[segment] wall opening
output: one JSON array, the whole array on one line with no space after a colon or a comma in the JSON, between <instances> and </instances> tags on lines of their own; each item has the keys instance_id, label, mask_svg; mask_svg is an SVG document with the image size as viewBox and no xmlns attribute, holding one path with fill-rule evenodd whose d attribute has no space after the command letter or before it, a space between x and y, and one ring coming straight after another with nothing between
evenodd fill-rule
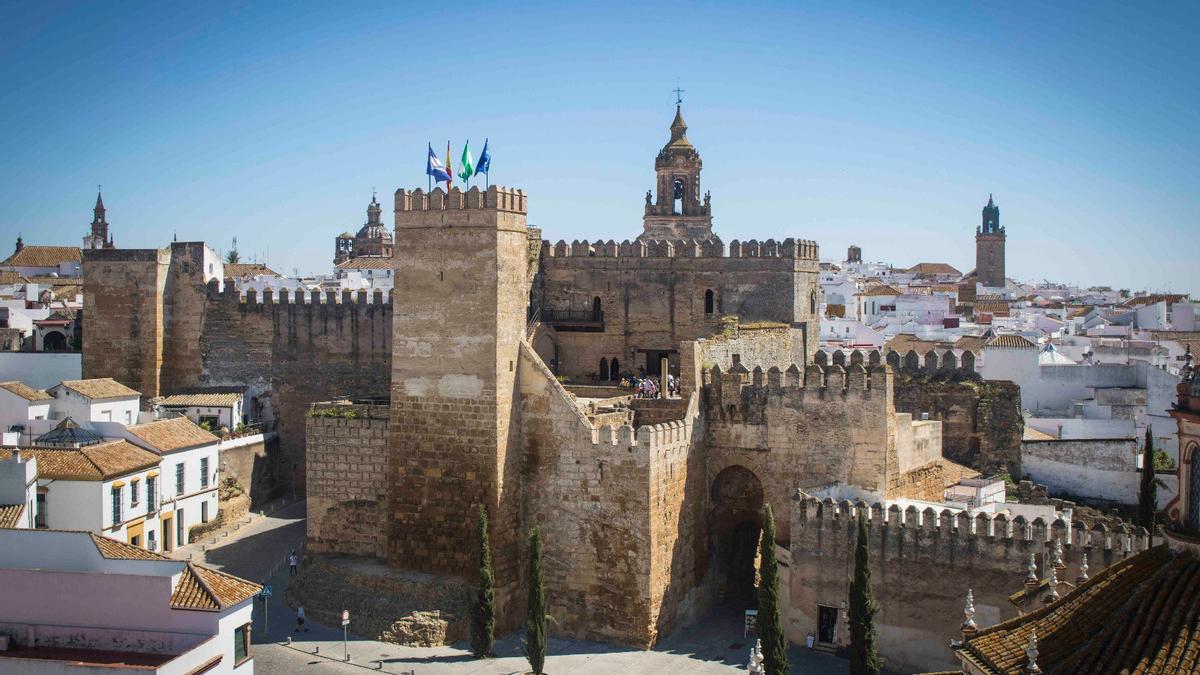
<instances>
[{"instance_id":1,"label":"wall opening","mask_svg":"<svg viewBox=\"0 0 1200 675\"><path fill-rule=\"evenodd\" d=\"M600 359L597 379L601 381L606 381L610 379L609 374L609 366L606 358L603 357Z\"/></svg>"},{"instance_id":2,"label":"wall opening","mask_svg":"<svg viewBox=\"0 0 1200 675\"><path fill-rule=\"evenodd\" d=\"M715 478L711 488L710 541L710 565L719 599L746 607L756 606L755 580L764 498L762 484L752 471L744 467L735 465L725 469Z\"/></svg>"},{"instance_id":3,"label":"wall opening","mask_svg":"<svg viewBox=\"0 0 1200 675\"><path fill-rule=\"evenodd\" d=\"M714 295L713 290L709 289L705 291L704 308L705 314L712 314L714 311Z\"/></svg>"}]
</instances>

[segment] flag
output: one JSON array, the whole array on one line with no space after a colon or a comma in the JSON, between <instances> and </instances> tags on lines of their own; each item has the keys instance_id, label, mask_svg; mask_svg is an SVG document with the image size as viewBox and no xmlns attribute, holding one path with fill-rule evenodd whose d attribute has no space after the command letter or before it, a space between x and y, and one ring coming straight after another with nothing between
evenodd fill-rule
<instances>
[{"instance_id":1,"label":"flag","mask_svg":"<svg viewBox=\"0 0 1200 675\"><path fill-rule=\"evenodd\" d=\"M469 139L464 148L461 159L462 167L458 175L464 182L467 182L471 176L475 173L469 148Z\"/></svg>"},{"instance_id":2,"label":"flag","mask_svg":"<svg viewBox=\"0 0 1200 675\"><path fill-rule=\"evenodd\" d=\"M448 175L447 186L448 191L452 186L454 174L452 166L450 141L447 141L446 160L446 171Z\"/></svg>"},{"instance_id":3,"label":"flag","mask_svg":"<svg viewBox=\"0 0 1200 675\"><path fill-rule=\"evenodd\" d=\"M490 167L491 158L488 146L488 140L485 138L485 145L482 151L475 169L475 175L488 174Z\"/></svg>"},{"instance_id":4,"label":"flag","mask_svg":"<svg viewBox=\"0 0 1200 675\"><path fill-rule=\"evenodd\" d=\"M428 151L427 168L427 175L433 178L435 182L448 182L452 179L449 173L443 165L433 150L430 143Z\"/></svg>"}]
</instances>

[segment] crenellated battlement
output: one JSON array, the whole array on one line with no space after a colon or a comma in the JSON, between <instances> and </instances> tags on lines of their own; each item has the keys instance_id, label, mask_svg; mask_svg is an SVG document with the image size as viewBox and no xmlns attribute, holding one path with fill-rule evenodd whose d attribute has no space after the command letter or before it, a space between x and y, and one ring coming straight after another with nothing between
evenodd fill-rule
<instances>
[{"instance_id":1,"label":"crenellated battlement","mask_svg":"<svg viewBox=\"0 0 1200 675\"><path fill-rule=\"evenodd\" d=\"M982 542L1022 547L1040 553L1043 547L1059 542L1065 547L1101 550L1119 557L1126 557L1147 549L1150 544L1147 529L1123 523L1113 529L1102 523L1093 525L1081 520L1068 521L1060 516L1049 522L1040 516L1030 520L1021 515L1011 517L1007 512L990 513L944 508L939 510L929 506L919 510L914 504L902 509L896 504L854 502L829 498L822 501L797 489L794 497L795 517L793 533L821 542L827 534L841 534L853 528L859 512L865 513L872 536L884 546L903 546L906 541L916 547L918 538L941 547L952 541L961 547L976 547Z\"/></svg>"},{"instance_id":2,"label":"crenellated battlement","mask_svg":"<svg viewBox=\"0 0 1200 675\"><path fill-rule=\"evenodd\" d=\"M786 397L802 404L807 400L825 400L836 397L866 400L878 398L885 404L890 390L892 374L886 366L876 366L869 370L860 364L853 364L847 368L837 365L826 368L810 365L802 371L795 363L783 371L774 366L765 371L760 367L750 370L740 363L735 363L729 371L723 371L716 365L702 372L702 382L709 391L709 404L719 404L722 412L730 408L761 411L763 402L769 397Z\"/></svg>"},{"instance_id":3,"label":"crenellated battlement","mask_svg":"<svg viewBox=\"0 0 1200 675\"><path fill-rule=\"evenodd\" d=\"M819 259L819 247L815 241L787 238L781 242L771 239L761 242L754 240L743 242L734 239L727 248L718 237L708 240L626 240L619 243L612 240L591 242L576 240L569 244L563 240L553 244L547 240L542 241L542 258L588 258L592 257L609 258L615 257L638 258L789 258L815 261Z\"/></svg>"},{"instance_id":4,"label":"crenellated battlement","mask_svg":"<svg viewBox=\"0 0 1200 675\"><path fill-rule=\"evenodd\" d=\"M372 292L361 290L354 292L346 290L341 291L297 290L281 289L277 292L271 289L264 290L261 294L254 289L249 289L243 292L236 288L235 280L227 278L222 291L216 279L207 282L208 295L210 299L239 303L252 306L289 305L339 305L386 306L391 308L394 290L389 290L386 294L377 288Z\"/></svg>"},{"instance_id":5,"label":"crenellated battlement","mask_svg":"<svg viewBox=\"0 0 1200 675\"><path fill-rule=\"evenodd\" d=\"M419 188L414 190L399 189L395 190L395 212L459 210L492 210L523 214L527 214L526 195L522 190L493 186L481 191L477 186L464 191L455 186L448 192L439 186L427 192Z\"/></svg>"}]
</instances>

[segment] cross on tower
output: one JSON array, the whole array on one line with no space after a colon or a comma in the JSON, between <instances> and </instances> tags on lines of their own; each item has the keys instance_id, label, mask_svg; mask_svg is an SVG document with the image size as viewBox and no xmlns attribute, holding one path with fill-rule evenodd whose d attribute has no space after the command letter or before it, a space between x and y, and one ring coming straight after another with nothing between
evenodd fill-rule
<instances>
[{"instance_id":1,"label":"cross on tower","mask_svg":"<svg viewBox=\"0 0 1200 675\"><path fill-rule=\"evenodd\" d=\"M681 95L686 90L682 90L677 83L677 87L673 91L676 95L677 100L676 101L677 105L680 105L682 101Z\"/></svg>"}]
</instances>

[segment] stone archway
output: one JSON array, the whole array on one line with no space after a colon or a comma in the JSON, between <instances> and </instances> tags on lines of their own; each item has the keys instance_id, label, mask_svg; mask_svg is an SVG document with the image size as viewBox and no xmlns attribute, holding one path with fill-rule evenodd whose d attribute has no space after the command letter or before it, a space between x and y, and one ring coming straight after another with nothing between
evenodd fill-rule
<instances>
[{"instance_id":1,"label":"stone archway","mask_svg":"<svg viewBox=\"0 0 1200 675\"><path fill-rule=\"evenodd\" d=\"M755 579L764 500L763 484L752 471L740 465L733 465L721 471L713 481L710 495L712 509L710 513L710 562L718 598L749 606L755 605Z\"/></svg>"}]
</instances>

